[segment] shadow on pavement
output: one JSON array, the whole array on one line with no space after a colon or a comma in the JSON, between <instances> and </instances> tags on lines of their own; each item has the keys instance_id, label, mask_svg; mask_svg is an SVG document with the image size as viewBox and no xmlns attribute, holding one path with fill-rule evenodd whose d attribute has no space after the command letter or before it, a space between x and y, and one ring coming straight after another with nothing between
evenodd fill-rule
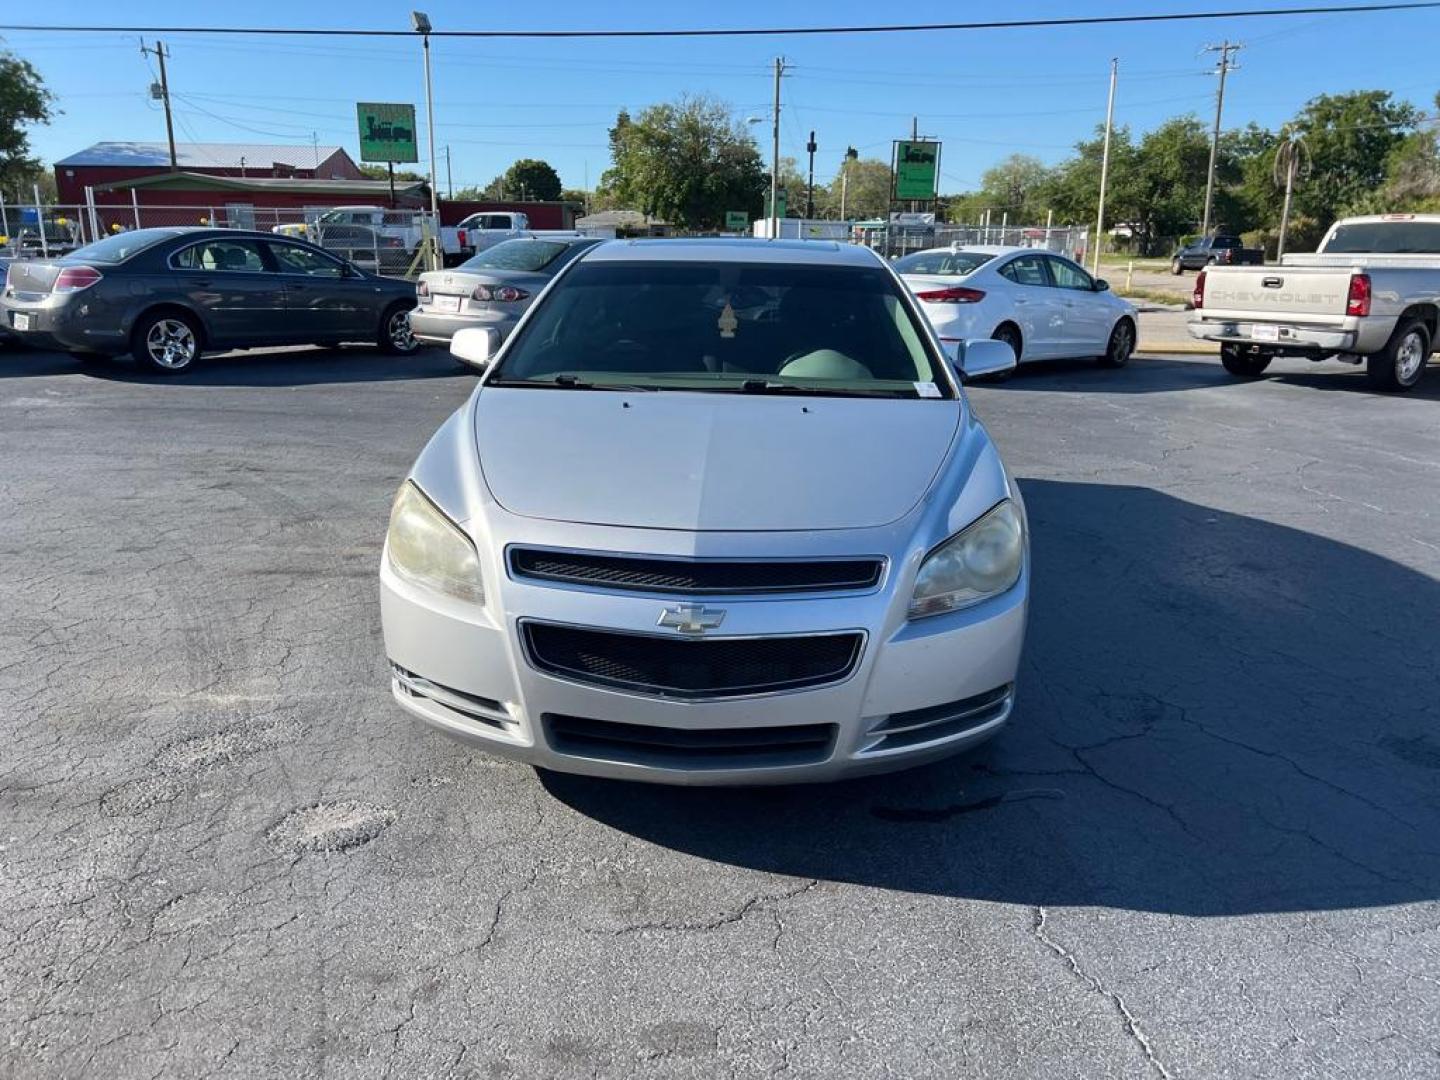
<instances>
[{"instance_id":1,"label":"shadow on pavement","mask_svg":"<svg viewBox=\"0 0 1440 1080\"><path fill-rule=\"evenodd\" d=\"M127 357L81 361L64 353L11 349L0 351L0 378L72 376L118 382L151 384L158 388L199 386L272 387L453 377L474 379L473 374L461 368L445 349L423 348L408 356L387 355L367 346L348 346L340 349L300 348L242 351L203 357L192 371L170 377L143 371Z\"/></svg>"},{"instance_id":2,"label":"shadow on pavement","mask_svg":"<svg viewBox=\"0 0 1440 1080\"><path fill-rule=\"evenodd\" d=\"M771 872L913 892L1026 904L1099 906L1201 916L1382 906L1440 898L1440 694L1432 652L1440 582L1385 558L1312 534L1191 504L1145 488L1022 480L1034 529L1035 593L1018 709L1009 729L983 750L920 770L829 786L737 789L670 788L543 773L546 789L573 808L638 838L704 858Z\"/></svg>"},{"instance_id":3,"label":"shadow on pavement","mask_svg":"<svg viewBox=\"0 0 1440 1080\"><path fill-rule=\"evenodd\" d=\"M1003 381L977 381L974 387L1010 391L1055 391L1114 394L1145 394L1241 385L1221 368L1217 360L1202 357L1192 360L1132 359L1126 367L1119 369L1102 368L1091 358L1029 361L1017 368L1013 376Z\"/></svg>"}]
</instances>

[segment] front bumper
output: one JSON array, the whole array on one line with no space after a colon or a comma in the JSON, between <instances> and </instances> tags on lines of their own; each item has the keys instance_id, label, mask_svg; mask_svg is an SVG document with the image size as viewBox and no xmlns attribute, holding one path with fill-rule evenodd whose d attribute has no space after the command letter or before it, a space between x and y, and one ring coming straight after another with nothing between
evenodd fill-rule
<instances>
[{"instance_id":1,"label":"front bumper","mask_svg":"<svg viewBox=\"0 0 1440 1080\"><path fill-rule=\"evenodd\" d=\"M520 618L623 630L654 630L657 612L674 598L487 580L493 596L485 607L466 605L418 588L395 575L382 558L381 611L393 693L401 708L446 734L497 754L548 769L614 778L684 784L744 784L822 781L919 765L976 745L998 732L1010 715L1026 620L1029 568L1010 592L965 611L912 622L892 618L899 581L857 596L729 601L725 633L737 636L863 631L867 640L857 665L840 681L808 689L720 699L681 700L567 681L532 667L521 643ZM740 731L783 743L824 730L824 743L792 754L689 754L682 747ZM639 732L680 748L658 756L628 740ZM576 723L617 737L590 741L574 738Z\"/></svg>"}]
</instances>

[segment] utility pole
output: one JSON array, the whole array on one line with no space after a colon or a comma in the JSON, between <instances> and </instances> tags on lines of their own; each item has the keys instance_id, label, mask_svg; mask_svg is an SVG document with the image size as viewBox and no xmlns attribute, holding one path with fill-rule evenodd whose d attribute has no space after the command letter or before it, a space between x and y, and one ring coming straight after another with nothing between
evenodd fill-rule
<instances>
[{"instance_id":1,"label":"utility pole","mask_svg":"<svg viewBox=\"0 0 1440 1080\"><path fill-rule=\"evenodd\" d=\"M453 178L451 170L451 147L447 144L445 148L445 155L447 170L447 199L453 199Z\"/></svg>"},{"instance_id":2,"label":"utility pole","mask_svg":"<svg viewBox=\"0 0 1440 1080\"><path fill-rule=\"evenodd\" d=\"M842 187L839 217L841 221L847 221L846 213L848 192L848 167L851 162L858 159L858 150L851 145L846 151L842 159L841 171Z\"/></svg>"},{"instance_id":3,"label":"utility pole","mask_svg":"<svg viewBox=\"0 0 1440 1080\"><path fill-rule=\"evenodd\" d=\"M1201 236L1208 236L1210 232L1214 184L1219 140L1221 128L1223 105L1227 75L1233 66L1230 59L1232 53L1243 47L1240 43L1232 43L1227 40L1220 45L1207 47L1206 52L1218 52L1220 56L1218 71L1219 78L1215 118L1209 160Z\"/></svg>"},{"instance_id":4,"label":"utility pole","mask_svg":"<svg viewBox=\"0 0 1440 1080\"><path fill-rule=\"evenodd\" d=\"M1092 245L1092 271L1097 277L1099 272L1099 261L1103 232L1113 120L1114 105L1118 73L1118 58L1112 58L1107 107L1105 131L1103 146L1096 231Z\"/></svg>"},{"instance_id":5,"label":"utility pole","mask_svg":"<svg viewBox=\"0 0 1440 1080\"><path fill-rule=\"evenodd\" d=\"M158 61L160 80L160 95L164 110L171 171L178 171L178 165L174 135L173 123L166 65L168 51L162 41L157 40L156 45L153 49L145 47L142 39L140 51L144 55L155 55Z\"/></svg>"},{"instance_id":6,"label":"utility pole","mask_svg":"<svg viewBox=\"0 0 1440 1080\"><path fill-rule=\"evenodd\" d=\"M439 270L442 262L440 250L436 156L430 46L429 36L432 30L432 25L426 13L414 11L412 15L412 29L422 35L427 121L427 136L429 156L429 175L431 226L433 233L429 238L430 269Z\"/></svg>"},{"instance_id":7,"label":"utility pole","mask_svg":"<svg viewBox=\"0 0 1440 1080\"><path fill-rule=\"evenodd\" d=\"M809 167L807 189L806 219L814 219L814 159L817 148L815 133L812 129L806 147L809 157Z\"/></svg>"},{"instance_id":8,"label":"utility pole","mask_svg":"<svg viewBox=\"0 0 1440 1080\"><path fill-rule=\"evenodd\" d=\"M771 239L777 239L779 235L778 184L780 123L780 91L784 65L783 57L776 57L774 63L773 121L772 128L772 165L770 189L769 225L769 235Z\"/></svg>"}]
</instances>

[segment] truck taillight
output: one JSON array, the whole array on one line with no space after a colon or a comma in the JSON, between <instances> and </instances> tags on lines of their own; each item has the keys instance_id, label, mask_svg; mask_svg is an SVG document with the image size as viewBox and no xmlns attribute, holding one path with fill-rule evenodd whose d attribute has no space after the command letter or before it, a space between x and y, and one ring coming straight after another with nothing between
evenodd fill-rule
<instances>
[{"instance_id":1,"label":"truck taillight","mask_svg":"<svg viewBox=\"0 0 1440 1080\"><path fill-rule=\"evenodd\" d=\"M1371 280L1367 274L1353 274L1350 279L1346 312L1347 316L1365 317L1370 315L1372 294Z\"/></svg>"},{"instance_id":2,"label":"truck taillight","mask_svg":"<svg viewBox=\"0 0 1440 1080\"><path fill-rule=\"evenodd\" d=\"M102 276L98 270L88 266L75 266L62 269L54 282L53 291L59 293L65 293L79 291L94 285L101 280Z\"/></svg>"},{"instance_id":3,"label":"truck taillight","mask_svg":"<svg viewBox=\"0 0 1440 1080\"><path fill-rule=\"evenodd\" d=\"M464 229L457 229L457 242L459 247L463 248L467 246L467 231Z\"/></svg>"},{"instance_id":4,"label":"truck taillight","mask_svg":"<svg viewBox=\"0 0 1440 1080\"><path fill-rule=\"evenodd\" d=\"M1203 307L1204 291L1204 286L1206 275L1206 271L1202 269L1198 272L1194 287L1192 297L1192 308L1199 309Z\"/></svg>"}]
</instances>

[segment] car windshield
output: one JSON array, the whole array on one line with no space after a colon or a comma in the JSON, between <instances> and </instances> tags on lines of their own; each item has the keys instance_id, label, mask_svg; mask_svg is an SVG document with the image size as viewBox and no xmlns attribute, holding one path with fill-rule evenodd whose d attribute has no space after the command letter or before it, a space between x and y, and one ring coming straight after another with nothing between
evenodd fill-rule
<instances>
[{"instance_id":1,"label":"car windshield","mask_svg":"<svg viewBox=\"0 0 1440 1080\"><path fill-rule=\"evenodd\" d=\"M142 229L108 236L76 250L70 257L84 261L111 264L118 264L147 248L178 235L175 231L166 229Z\"/></svg>"},{"instance_id":2,"label":"car windshield","mask_svg":"<svg viewBox=\"0 0 1440 1080\"><path fill-rule=\"evenodd\" d=\"M487 384L602 389L607 387L894 397L953 397L953 391L924 329L907 304L894 278L882 267L864 267L708 262L637 262L581 264L566 274L512 342Z\"/></svg>"},{"instance_id":3,"label":"car windshield","mask_svg":"<svg viewBox=\"0 0 1440 1080\"><path fill-rule=\"evenodd\" d=\"M539 271L551 263L567 249L568 245L551 241L516 239L502 242L464 262L459 269L474 270L490 270Z\"/></svg>"},{"instance_id":4,"label":"car windshield","mask_svg":"<svg viewBox=\"0 0 1440 1080\"><path fill-rule=\"evenodd\" d=\"M1440 254L1440 221L1371 221L1338 225L1322 250L1326 253L1427 254Z\"/></svg>"},{"instance_id":5,"label":"car windshield","mask_svg":"<svg viewBox=\"0 0 1440 1080\"><path fill-rule=\"evenodd\" d=\"M919 252L899 259L893 264L896 272L902 274L944 276L966 276L994 258L992 254L978 252L937 250Z\"/></svg>"}]
</instances>

